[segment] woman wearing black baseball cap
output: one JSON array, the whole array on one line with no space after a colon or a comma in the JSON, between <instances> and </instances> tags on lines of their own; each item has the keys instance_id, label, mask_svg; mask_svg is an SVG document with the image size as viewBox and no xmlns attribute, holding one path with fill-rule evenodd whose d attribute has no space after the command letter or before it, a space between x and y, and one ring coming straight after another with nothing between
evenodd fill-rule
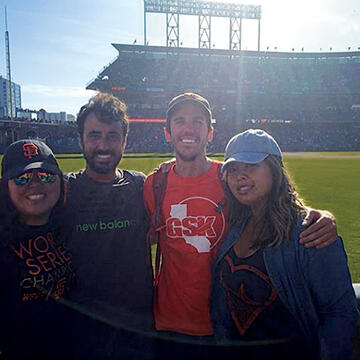
<instances>
[{"instance_id":1,"label":"woman wearing black baseball cap","mask_svg":"<svg viewBox=\"0 0 360 360\"><path fill-rule=\"evenodd\" d=\"M61 357L64 348L62 331L65 319L62 304L63 298L70 289L73 276L71 265L71 257L60 234L61 214L64 201L64 183L62 173L50 148L43 142L36 140L20 140L10 145L6 150L2 161L0 189L1 209L0 244L0 316L1 320L0 331L0 350L8 359L45 359Z\"/></svg>"}]
</instances>

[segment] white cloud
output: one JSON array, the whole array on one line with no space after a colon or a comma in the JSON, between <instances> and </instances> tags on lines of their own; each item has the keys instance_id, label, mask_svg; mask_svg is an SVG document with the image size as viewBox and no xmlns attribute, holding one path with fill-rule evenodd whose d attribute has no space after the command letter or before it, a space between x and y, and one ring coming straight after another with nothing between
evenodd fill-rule
<instances>
[{"instance_id":1,"label":"white cloud","mask_svg":"<svg viewBox=\"0 0 360 360\"><path fill-rule=\"evenodd\" d=\"M28 84L26 85L22 85L22 107L38 110L42 108L49 112L57 112L64 111L71 114L76 114L79 110L81 106L88 102L89 98L93 96L96 92L92 90L87 90L83 87L77 86L53 86L38 84Z\"/></svg>"},{"instance_id":2,"label":"white cloud","mask_svg":"<svg viewBox=\"0 0 360 360\"><path fill-rule=\"evenodd\" d=\"M50 86L38 84L30 84L26 85L21 85L21 89L23 93L29 93L35 95L41 95L51 97L61 97L80 98L89 97L96 93L95 91L87 90L83 87L77 86Z\"/></svg>"}]
</instances>

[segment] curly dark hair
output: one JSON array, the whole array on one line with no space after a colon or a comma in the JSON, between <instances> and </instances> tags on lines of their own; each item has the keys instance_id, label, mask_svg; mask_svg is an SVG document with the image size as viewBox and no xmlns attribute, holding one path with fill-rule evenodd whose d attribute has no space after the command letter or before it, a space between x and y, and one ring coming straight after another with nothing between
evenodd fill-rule
<instances>
[{"instance_id":1,"label":"curly dark hair","mask_svg":"<svg viewBox=\"0 0 360 360\"><path fill-rule=\"evenodd\" d=\"M127 108L125 104L116 97L112 95L107 93L99 92L98 94L91 98L87 104L82 106L77 116L77 125L79 134L81 139L84 131L84 124L86 119L89 114L94 113L99 121L109 124L116 122L120 122L122 127L123 137L125 140L129 129L129 124L127 114Z\"/></svg>"},{"instance_id":2,"label":"curly dark hair","mask_svg":"<svg viewBox=\"0 0 360 360\"><path fill-rule=\"evenodd\" d=\"M272 155L270 155L264 160L269 167L272 177L272 187L266 198L262 215L259 219L255 219L255 223L256 235L252 247L257 248L280 245L290 239L291 226L304 216L306 209L303 200L300 199L280 157ZM249 206L242 204L232 195L230 190L227 185L227 190L230 201L230 212L229 217L231 225L240 225L251 211ZM224 175L226 180L226 168Z\"/></svg>"}]
</instances>

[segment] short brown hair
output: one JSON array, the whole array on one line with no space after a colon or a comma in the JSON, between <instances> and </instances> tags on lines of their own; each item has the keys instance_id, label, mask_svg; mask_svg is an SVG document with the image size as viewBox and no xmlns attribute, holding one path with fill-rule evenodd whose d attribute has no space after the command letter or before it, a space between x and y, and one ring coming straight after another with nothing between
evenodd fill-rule
<instances>
[{"instance_id":1,"label":"short brown hair","mask_svg":"<svg viewBox=\"0 0 360 360\"><path fill-rule=\"evenodd\" d=\"M77 116L77 123L78 131L81 138L84 131L84 124L87 117L90 113L94 113L99 121L109 124L116 122L120 122L121 123L124 139L126 138L128 132L129 126L126 104L113 95L106 93L100 92L90 99L86 105L82 106Z\"/></svg>"}]
</instances>

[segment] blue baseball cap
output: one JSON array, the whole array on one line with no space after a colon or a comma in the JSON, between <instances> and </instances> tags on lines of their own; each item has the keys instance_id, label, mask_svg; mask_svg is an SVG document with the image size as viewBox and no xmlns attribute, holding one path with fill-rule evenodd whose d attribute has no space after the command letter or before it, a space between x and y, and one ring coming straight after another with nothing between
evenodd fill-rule
<instances>
[{"instance_id":1,"label":"blue baseball cap","mask_svg":"<svg viewBox=\"0 0 360 360\"><path fill-rule=\"evenodd\" d=\"M257 129L249 129L232 137L228 143L225 150L225 161L222 168L224 169L227 164L234 161L247 163L250 164L255 164L261 162L269 155L274 155L281 158L282 154L281 149L273 137L263 130Z\"/></svg>"}]
</instances>

